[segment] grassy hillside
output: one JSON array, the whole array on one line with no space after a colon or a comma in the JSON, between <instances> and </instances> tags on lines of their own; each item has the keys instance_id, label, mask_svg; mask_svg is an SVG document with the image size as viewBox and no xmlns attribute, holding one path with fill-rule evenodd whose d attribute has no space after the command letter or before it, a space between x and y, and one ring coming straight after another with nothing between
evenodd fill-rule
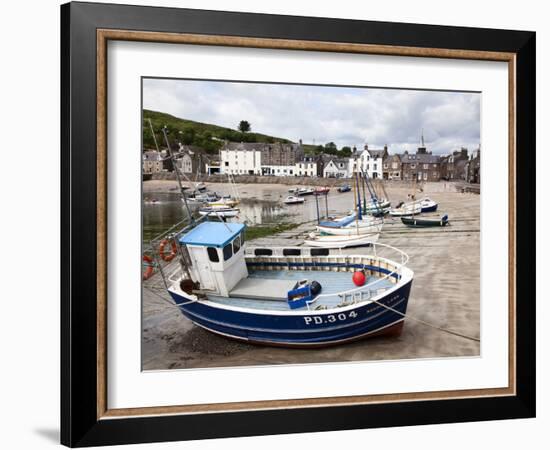
<instances>
[{"instance_id":1,"label":"grassy hillside","mask_svg":"<svg viewBox=\"0 0 550 450\"><path fill-rule=\"evenodd\" d=\"M183 119L164 113L148 110L144 110L142 127L144 148L149 148L154 149L155 145L148 119L151 120L158 144L163 149L166 145L161 129L166 126L168 130L168 134L170 141L181 141L183 144L200 146L210 153L216 153L223 143L221 140L227 140L233 142L265 142L267 143L280 142L288 143L292 141L286 139L253 132L243 133L239 131L210 124ZM238 127L238 120L234 125ZM244 121L248 118L242 118ZM253 120L251 120L253 128Z\"/></svg>"}]
</instances>

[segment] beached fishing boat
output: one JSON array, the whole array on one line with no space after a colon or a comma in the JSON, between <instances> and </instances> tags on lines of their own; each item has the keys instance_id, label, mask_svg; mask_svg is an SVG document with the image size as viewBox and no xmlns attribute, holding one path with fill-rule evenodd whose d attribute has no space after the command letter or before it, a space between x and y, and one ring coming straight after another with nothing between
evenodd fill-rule
<instances>
[{"instance_id":1,"label":"beached fishing boat","mask_svg":"<svg viewBox=\"0 0 550 450\"><path fill-rule=\"evenodd\" d=\"M419 202L415 202L417 203L399 204L395 209L391 209L388 213L392 216L398 217L403 216L410 216L422 213L422 208Z\"/></svg>"},{"instance_id":2,"label":"beached fishing boat","mask_svg":"<svg viewBox=\"0 0 550 450\"><path fill-rule=\"evenodd\" d=\"M209 206L203 207L199 209L199 214L202 216L229 218L234 217L238 215L240 211L239 209L221 205L222 206Z\"/></svg>"},{"instance_id":3,"label":"beached fishing boat","mask_svg":"<svg viewBox=\"0 0 550 450\"><path fill-rule=\"evenodd\" d=\"M327 248L331 248L335 249L340 248L355 247L371 245L377 241L379 237L379 232L375 232L347 235L325 235L312 232L304 241L304 245L315 247Z\"/></svg>"},{"instance_id":4,"label":"beached fishing boat","mask_svg":"<svg viewBox=\"0 0 550 450\"><path fill-rule=\"evenodd\" d=\"M181 312L196 325L219 335L243 341L265 345L309 348L339 344L377 335L399 335L402 329L414 273L406 265L408 258L406 254L392 247L384 246L385 250L395 252L397 261L378 256L376 251L362 255L332 255L325 249L289 248L246 249L244 242L244 225L236 223L202 222L188 230L183 230L173 236L181 251L182 265L175 263L176 271L166 278L168 292Z\"/></svg>"},{"instance_id":5,"label":"beached fishing boat","mask_svg":"<svg viewBox=\"0 0 550 450\"><path fill-rule=\"evenodd\" d=\"M439 218L428 218L406 217L401 218L402 223L410 227L415 227L419 228L428 227L441 227L449 225L448 216L449 215L445 215Z\"/></svg>"},{"instance_id":6,"label":"beached fishing boat","mask_svg":"<svg viewBox=\"0 0 550 450\"><path fill-rule=\"evenodd\" d=\"M288 196L284 201L285 204L301 204L305 202L305 199L302 197L292 196Z\"/></svg>"},{"instance_id":7,"label":"beached fishing boat","mask_svg":"<svg viewBox=\"0 0 550 450\"><path fill-rule=\"evenodd\" d=\"M347 184L340 186L337 189L338 192L343 193L351 191L351 186Z\"/></svg>"}]
</instances>

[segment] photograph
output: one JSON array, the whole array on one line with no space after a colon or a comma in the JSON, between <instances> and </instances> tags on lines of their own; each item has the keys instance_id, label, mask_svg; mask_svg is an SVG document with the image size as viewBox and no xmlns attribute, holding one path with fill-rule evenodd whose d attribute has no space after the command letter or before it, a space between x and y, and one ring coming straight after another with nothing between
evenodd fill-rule
<instances>
[{"instance_id":1,"label":"photograph","mask_svg":"<svg viewBox=\"0 0 550 450\"><path fill-rule=\"evenodd\" d=\"M141 160L142 198L142 253L141 366L144 371L233 367L480 357L480 304L481 91L434 90L393 87L297 84L255 81L141 77L141 152L133 155Z\"/></svg>"}]
</instances>

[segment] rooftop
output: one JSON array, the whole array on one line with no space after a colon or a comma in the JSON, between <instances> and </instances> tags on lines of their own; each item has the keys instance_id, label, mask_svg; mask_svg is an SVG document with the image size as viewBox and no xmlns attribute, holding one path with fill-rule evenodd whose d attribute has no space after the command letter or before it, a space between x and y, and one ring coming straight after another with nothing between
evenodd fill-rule
<instances>
[{"instance_id":1,"label":"rooftop","mask_svg":"<svg viewBox=\"0 0 550 450\"><path fill-rule=\"evenodd\" d=\"M412 163L440 163L440 158L438 155L426 154L405 154L401 156L401 160L403 164Z\"/></svg>"},{"instance_id":2,"label":"rooftop","mask_svg":"<svg viewBox=\"0 0 550 450\"><path fill-rule=\"evenodd\" d=\"M245 228L245 224L235 223L213 222L204 222L198 225L179 239L179 243L187 245L196 245L216 247L223 247L228 243Z\"/></svg>"}]
</instances>

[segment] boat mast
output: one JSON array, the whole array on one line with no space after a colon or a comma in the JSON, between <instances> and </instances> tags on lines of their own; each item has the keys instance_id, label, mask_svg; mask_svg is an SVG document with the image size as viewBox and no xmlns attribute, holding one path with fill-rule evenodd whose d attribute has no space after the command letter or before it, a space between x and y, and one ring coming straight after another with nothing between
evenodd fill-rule
<instances>
[{"instance_id":1,"label":"boat mast","mask_svg":"<svg viewBox=\"0 0 550 450\"><path fill-rule=\"evenodd\" d=\"M166 143L168 151L169 157L171 159L173 167L179 187L182 198L183 198L186 209L191 222L193 223L194 219L191 213L184 190L177 165L172 153L167 134L165 125L162 130Z\"/></svg>"},{"instance_id":2,"label":"boat mast","mask_svg":"<svg viewBox=\"0 0 550 450\"><path fill-rule=\"evenodd\" d=\"M147 118L153 138L157 152L160 154L160 152L158 144L155 133L153 128L151 119L149 118Z\"/></svg>"}]
</instances>

